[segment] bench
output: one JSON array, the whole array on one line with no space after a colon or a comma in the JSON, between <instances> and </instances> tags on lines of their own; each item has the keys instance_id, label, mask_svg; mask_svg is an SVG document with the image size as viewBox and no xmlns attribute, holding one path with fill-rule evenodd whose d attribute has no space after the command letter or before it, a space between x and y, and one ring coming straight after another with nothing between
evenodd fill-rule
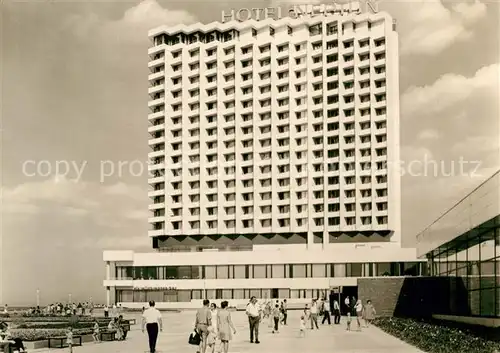
<instances>
[{"instance_id":1,"label":"bench","mask_svg":"<svg viewBox=\"0 0 500 353\"><path fill-rule=\"evenodd\" d=\"M52 338L48 338L48 348L64 348L68 346L66 343L67 338L65 337L50 337ZM73 338L73 346L82 346L82 336L78 335L74 335ZM51 344L52 341L56 342L56 344ZM75 343L75 340L77 340L77 343Z\"/></svg>"},{"instance_id":2,"label":"bench","mask_svg":"<svg viewBox=\"0 0 500 353\"><path fill-rule=\"evenodd\" d=\"M100 341L114 341L116 338L116 331L109 331L105 330L107 331L100 331L99 333L99 337ZM106 337L108 337L108 339L103 339Z\"/></svg>"}]
</instances>

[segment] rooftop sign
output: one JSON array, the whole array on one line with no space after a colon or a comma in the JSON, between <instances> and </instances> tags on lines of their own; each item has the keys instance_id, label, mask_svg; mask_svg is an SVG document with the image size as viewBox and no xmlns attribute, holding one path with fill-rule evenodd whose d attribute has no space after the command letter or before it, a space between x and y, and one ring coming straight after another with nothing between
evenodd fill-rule
<instances>
[{"instance_id":1,"label":"rooftop sign","mask_svg":"<svg viewBox=\"0 0 500 353\"><path fill-rule=\"evenodd\" d=\"M288 17L295 19L305 17L327 16L332 15L357 14L361 13L360 2L356 1L345 3L339 3L335 1L327 4L319 4L315 5L311 4L297 5L293 5L288 11ZM227 12L222 10L222 23L235 20L241 22L253 19L258 21L270 18L276 20L280 20L287 11L280 7L270 7L266 8L242 8L237 10L233 9ZM374 0L366 0L366 9L368 9L375 13L378 12L378 7Z\"/></svg>"}]
</instances>

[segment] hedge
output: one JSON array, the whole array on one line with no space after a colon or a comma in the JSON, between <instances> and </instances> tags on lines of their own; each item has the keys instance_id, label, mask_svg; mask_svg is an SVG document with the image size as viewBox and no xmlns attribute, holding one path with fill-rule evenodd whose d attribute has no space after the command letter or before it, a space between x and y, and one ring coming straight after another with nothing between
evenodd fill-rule
<instances>
[{"instance_id":1,"label":"hedge","mask_svg":"<svg viewBox=\"0 0 500 353\"><path fill-rule=\"evenodd\" d=\"M477 336L466 330L442 325L435 323L403 318L378 318L372 323L387 333L400 339L428 353L454 353L458 352L477 353L493 353L500 352L500 343L488 340Z\"/></svg>"}]
</instances>

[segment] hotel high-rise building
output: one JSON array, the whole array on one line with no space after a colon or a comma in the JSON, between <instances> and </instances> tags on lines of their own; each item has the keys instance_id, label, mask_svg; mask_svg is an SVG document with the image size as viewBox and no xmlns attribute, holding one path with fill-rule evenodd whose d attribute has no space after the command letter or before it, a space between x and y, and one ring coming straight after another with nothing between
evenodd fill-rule
<instances>
[{"instance_id":1,"label":"hotel high-rise building","mask_svg":"<svg viewBox=\"0 0 500 353\"><path fill-rule=\"evenodd\" d=\"M149 90L150 176L150 236L155 253L104 252L109 273L104 286L115 289L115 300L123 305L140 305L149 298L167 306L196 306L201 298L245 301L252 295L262 298L288 298L293 302L325 295L331 291L344 293L355 291L357 278L386 275L420 274L422 269L414 250L401 248L401 199L399 170L399 88L398 37L393 19L386 13L346 13L291 18L239 21L158 28L151 31Z\"/></svg>"}]
</instances>

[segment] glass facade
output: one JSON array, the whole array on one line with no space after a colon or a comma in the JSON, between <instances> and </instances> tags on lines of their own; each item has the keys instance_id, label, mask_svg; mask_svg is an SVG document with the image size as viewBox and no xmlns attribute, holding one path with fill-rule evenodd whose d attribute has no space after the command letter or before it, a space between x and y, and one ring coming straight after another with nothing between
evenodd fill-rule
<instances>
[{"instance_id":1,"label":"glass facade","mask_svg":"<svg viewBox=\"0 0 500 353\"><path fill-rule=\"evenodd\" d=\"M440 217L422 232L417 235L417 246L419 255L428 257L428 271L431 276L447 278L449 285L450 307L442 309L443 314L465 316L500 317L500 195L500 170L499 170Z\"/></svg>"},{"instance_id":2,"label":"glass facade","mask_svg":"<svg viewBox=\"0 0 500 353\"><path fill-rule=\"evenodd\" d=\"M439 276L454 277L458 280L451 282L455 287L452 291L455 295L466 293L468 308L456 308L463 314L486 317L500 317L500 220L496 219L489 227L480 227L432 251L427 255L429 260L429 271L432 276Z\"/></svg>"},{"instance_id":3,"label":"glass facade","mask_svg":"<svg viewBox=\"0 0 500 353\"><path fill-rule=\"evenodd\" d=\"M191 290L140 290L118 289L116 291L117 302L129 302L144 303L153 300L156 302L190 302L191 300L202 299L204 290L206 294L206 298L210 300L217 299L231 300L234 299L250 299L253 295L258 298L269 299L302 298L301 299L325 298L330 291L327 289L289 289L283 288L267 289L211 289L201 290L197 289Z\"/></svg>"},{"instance_id":4,"label":"glass facade","mask_svg":"<svg viewBox=\"0 0 500 353\"><path fill-rule=\"evenodd\" d=\"M426 275L426 266L421 262L393 262L391 263L359 263L325 264L298 264L250 265L172 266L143 267L121 266L116 267L115 275L118 280L130 279L137 280L200 279L254 279L287 278L323 278L346 277L405 276L415 276Z\"/></svg>"}]
</instances>

